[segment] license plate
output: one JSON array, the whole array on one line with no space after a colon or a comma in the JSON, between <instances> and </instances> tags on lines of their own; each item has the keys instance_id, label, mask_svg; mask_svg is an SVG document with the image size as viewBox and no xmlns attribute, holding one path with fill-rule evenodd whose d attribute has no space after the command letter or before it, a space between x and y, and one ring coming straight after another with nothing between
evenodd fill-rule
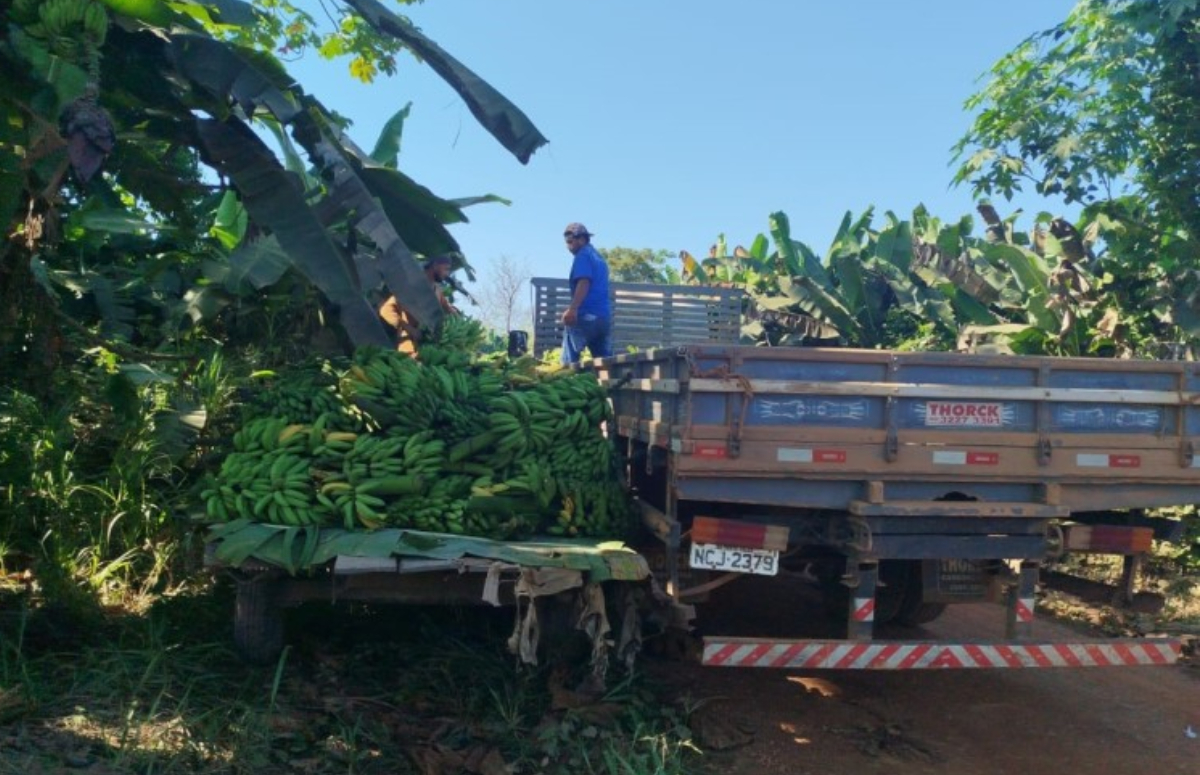
<instances>
[{"instance_id":1,"label":"license plate","mask_svg":"<svg viewBox=\"0 0 1200 775\"><path fill-rule=\"evenodd\" d=\"M775 576L778 571L779 552L772 550L729 547L712 544L691 544L689 567L713 570L738 572L759 575Z\"/></svg>"}]
</instances>

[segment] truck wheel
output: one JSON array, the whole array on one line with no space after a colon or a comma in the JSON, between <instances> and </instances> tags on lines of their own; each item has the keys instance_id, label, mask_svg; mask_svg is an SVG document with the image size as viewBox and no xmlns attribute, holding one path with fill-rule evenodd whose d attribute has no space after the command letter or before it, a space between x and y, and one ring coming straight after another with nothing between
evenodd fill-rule
<instances>
[{"instance_id":1,"label":"truck wheel","mask_svg":"<svg viewBox=\"0 0 1200 775\"><path fill-rule=\"evenodd\" d=\"M893 621L900 615L912 584L908 561L881 561L879 568L879 584L876 589L874 620L876 624L884 624ZM850 614L848 610L852 593L850 589L841 583L840 574L835 577L827 576L822 578L821 590L823 604L827 618L837 622L844 622Z\"/></svg>"},{"instance_id":2,"label":"truck wheel","mask_svg":"<svg viewBox=\"0 0 1200 775\"><path fill-rule=\"evenodd\" d=\"M890 561L884 560L879 564L879 585L876 590L875 623L880 624L888 623L895 620L903 610L903 605L910 595L913 584L908 561Z\"/></svg>"},{"instance_id":3,"label":"truck wheel","mask_svg":"<svg viewBox=\"0 0 1200 775\"><path fill-rule=\"evenodd\" d=\"M247 662L258 665L269 664L277 660L282 650L284 642L284 622L283 611L277 602L278 585L274 580L250 577L238 581L234 617L234 645L239 656Z\"/></svg>"},{"instance_id":4,"label":"truck wheel","mask_svg":"<svg viewBox=\"0 0 1200 775\"><path fill-rule=\"evenodd\" d=\"M910 563L909 582L907 586L903 600L894 618L895 622L903 626L914 627L931 622L940 617L946 608L946 604L925 602L923 594L923 577L921 561Z\"/></svg>"},{"instance_id":5,"label":"truck wheel","mask_svg":"<svg viewBox=\"0 0 1200 775\"><path fill-rule=\"evenodd\" d=\"M915 605L911 605L908 600L894 620L901 625L913 627L932 622L941 616L945 611L947 606L943 603L925 603L918 600Z\"/></svg>"}]
</instances>

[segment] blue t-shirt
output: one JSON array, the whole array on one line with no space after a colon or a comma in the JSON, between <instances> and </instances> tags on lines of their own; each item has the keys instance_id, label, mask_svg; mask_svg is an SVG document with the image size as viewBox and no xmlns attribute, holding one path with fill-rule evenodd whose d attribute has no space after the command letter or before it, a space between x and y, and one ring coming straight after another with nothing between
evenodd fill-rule
<instances>
[{"instance_id":1,"label":"blue t-shirt","mask_svg":"<svg viewBox=\"0 0 1200 775\"><path fill-rule=\"evenodd\" d=\"M590 287L577 312L581 316L590 314L605 319L610 318L609 285L609 274L607 264L595 248L588 244L575 253L570 275L570 288L573 296L579 280L585 278L590 280Z\"/></svg>"}]
</instances>

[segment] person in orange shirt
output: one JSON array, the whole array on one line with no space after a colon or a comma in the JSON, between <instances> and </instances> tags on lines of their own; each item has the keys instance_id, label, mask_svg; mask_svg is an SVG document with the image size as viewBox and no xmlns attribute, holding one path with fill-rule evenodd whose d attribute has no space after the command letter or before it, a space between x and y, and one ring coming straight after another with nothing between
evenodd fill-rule
<instances>
[{"instance_id":1,"label":"person in orange shirt","mask_svg":"<svg viewBox=\"0 0 1200 775\"><path fill-rule=\"evenodd\" d=\"M379 314L386 323L396 330L398 351L416 355L416 341L419 337L420 324L416 317L399 302L395 296L391 296L379 307ZM448 315L457 315L461 312L445 297L442 286L449 278L452 267L451 258L445 254L429 259L424 266L425 273L444 313Z\"/></svg>"}]
</instances>

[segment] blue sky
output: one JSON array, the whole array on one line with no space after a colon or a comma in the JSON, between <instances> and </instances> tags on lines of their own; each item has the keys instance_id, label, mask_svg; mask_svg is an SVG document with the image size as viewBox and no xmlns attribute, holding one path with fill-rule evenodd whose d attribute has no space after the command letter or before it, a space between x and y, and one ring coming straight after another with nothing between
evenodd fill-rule
<instances>
[{"instance_id":1,"label":"blue sky","mask_svg":"<svg viewBox=\"0 0 1200 775\"><path fill-rule=\"evenodd\" d=\"M355 122L351 136L368 147L386 118L411 99L414 104L400 160L405 172L447 198L495 192L514 201L512 206L482 205L468 211L472 221L453 230L485 284L489 265L503 254L526 263L536 275L564 276L570 264L560 236L566 222L581 220L596 234L596 245L704 252L721 231L734 243L749 243L776 210L788 212L795 236L823 252L845 211L873 205L905 216L921 201L945 220L974 209L969 190L949 188L951 147L969 125L961 105L990 65L1025 37L1065 19L1074 0L1012 0L1001 5L970 0L734 2L646 0L429 0L408 10L423 31L517 103L551 141L523 167L481 128L455 93L426 67L405 56L398 75L367 86L350 81L345 62L299 61L288 66L311 93ZM1025 201L1026 211L1062 209L1054 202Z\"/></svg>"}]
</instances>

